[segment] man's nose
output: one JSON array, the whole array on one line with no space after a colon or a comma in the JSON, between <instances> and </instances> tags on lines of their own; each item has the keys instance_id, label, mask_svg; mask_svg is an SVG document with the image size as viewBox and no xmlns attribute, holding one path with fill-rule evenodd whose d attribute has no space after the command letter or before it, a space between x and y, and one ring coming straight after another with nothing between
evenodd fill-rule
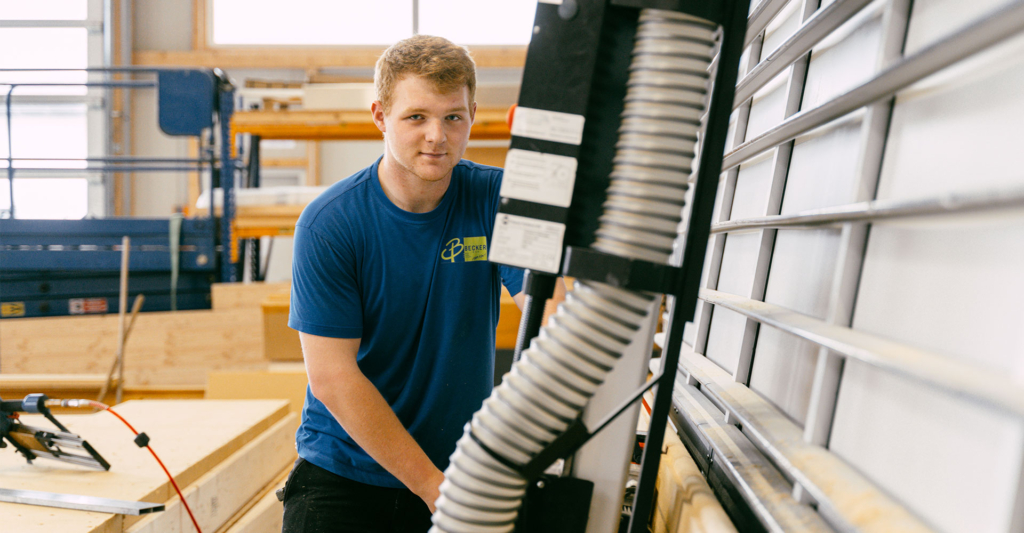
<instances>
[{"instance_id":1,"label":"man's nose","mask_svg":"<svg viewBox=\"0 0 1024 533\"><path fill-rule=\"evenodd\" d=\"M446 135L443 121L431 121L427 127L426 134L426 141L437 144L443 143L446 139Z\"/></svg>"}]
</instances>

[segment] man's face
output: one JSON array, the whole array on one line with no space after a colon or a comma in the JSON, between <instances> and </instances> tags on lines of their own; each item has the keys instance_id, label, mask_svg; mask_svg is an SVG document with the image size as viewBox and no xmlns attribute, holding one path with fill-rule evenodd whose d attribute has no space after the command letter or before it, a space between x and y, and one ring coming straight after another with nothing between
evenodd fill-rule
<instances>
[{"instance_id":1,"label":"man's face","mask_svg":"<svg viewBox=\"0 0 1024 533\"><path fill-rule=\"evenodd\" d=\"M405 76L398 81L394 88L391 109L385 114L380 102L374 102L372 109L374 121L384 134L386 142L385 157L390 157L400 171L425 181L434 182L445 179L463 156L468 142L470 129L475 113L476 104L469 101L468 88L464 86L452 93L440 93L433 82L419 76Z\"/></svg>"}]
</instances>

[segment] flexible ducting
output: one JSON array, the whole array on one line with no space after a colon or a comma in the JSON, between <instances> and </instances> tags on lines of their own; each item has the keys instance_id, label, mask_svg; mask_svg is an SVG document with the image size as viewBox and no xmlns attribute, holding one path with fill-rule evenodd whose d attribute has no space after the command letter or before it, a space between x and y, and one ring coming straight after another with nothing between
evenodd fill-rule
<instances>
[{"instance_id":1,"label":"flexible ducting","mask_svg":"<svg viewBox=\"0 0 1024 533\"><path fill-rule=\"evenodd\" d=\"M600 283L578 281L556 313L464 429L445 475L431 533L499 533L512 531L528 482L518 472L492 457L478 442L514 465L525 465L575 420L646 319L647 310L656 295L628 291ZM594 248L610 254L664 264L668 262L680 222L698 134L707 103L710 65L714 51L715 27L708 22L675 12L647 9L640 16L611 180Z\"/></svg>"}]
</instances>

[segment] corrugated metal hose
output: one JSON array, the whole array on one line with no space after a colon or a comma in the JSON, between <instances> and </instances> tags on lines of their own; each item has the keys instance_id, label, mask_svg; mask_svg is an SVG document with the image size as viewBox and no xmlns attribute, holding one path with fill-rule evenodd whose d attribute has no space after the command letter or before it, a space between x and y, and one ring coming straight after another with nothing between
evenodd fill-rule
<instances>
[{"instance_id":1,"label":"corrugated metal hose","mask_svg":"<svg viewBox=\"0 0 1024 533\"><path fill-rule=\"evenodd\" d=\"M433 519L432 533L502 533L512 531L528 482L518 472L492 457L478 441L510 463L523 466L574 422L646 319L646 310L656 295L623 290L602 283L578 281L558 310L466 427L446 471ZM606 253L663 264L667 263L677 237L698 134L707 104L710 65L714 51L715 27L706 21L671 11L646 9L641 12L610 184L594 248Z\"/></svg>"}]
</instances>

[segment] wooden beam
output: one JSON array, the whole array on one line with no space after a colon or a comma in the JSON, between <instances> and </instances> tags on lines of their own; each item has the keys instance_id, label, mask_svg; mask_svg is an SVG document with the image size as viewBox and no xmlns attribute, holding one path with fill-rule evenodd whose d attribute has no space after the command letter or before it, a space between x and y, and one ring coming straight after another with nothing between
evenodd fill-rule
<instances>
[{"instance_id":1,"label":"wooden beam","mask_svg":"<svg viewBox=\"0 0 1024 533\"><path fill-rule=\"evenodd\" d=\"M301 110L297 111L241 111L234 114L232 120L232 134L244 133L260 135L262 139L328 140L378 140L382 138L382 134L373 122L368 111L334 111ZM510 138L510 131L506 121L507 110L499 109L479 109L470 133L471 140L498 140Z\"/></svg>"},{"instance_id":2,"label":"wooden beam","mask_svg":"<svg viewBox=\"0 0 1024 533\"><path fill-rule=\"evenodd\" d=\"M283 523L283 503L277 499L276 491L283 488L293 466L289 464L272 482L265 487L233 517L224 524L218 533L276 533L282 530Z\"/></svg>"},{"instance_id":3,"label":"wooden beam","mask_svg":"<svg viewBox=\"0 0 1024 533\"><path fill-rule=\"evenodd\" d=\"M307 158L305 186L319 186L321 182L320 151L320 142L315 140L306 140Z\"/></svg>"},{"instance_id":4,"label":"wooden beam","mask_svg":"<svg viewBox=\"0 0 1024 533\"><path fill-rule=\"evenodd\" d=\"M652 532L657 533L682 533L693 532L722 533L733 533L737 531L694 461L674 431L670 427L665 436L657 483L657 498L652 519Z\"/></svg>"},{"instance_id":5,"label":"wooden beam","mask_svg":"<svg viewBox=\"0 0 1024 533\"><path fill-rule=\"evenodd\" d=\"M309 163L307 158L297 158L261 158L260 164L262 168L303 168L307 167Z\"/></svg>"},{"instance_id":6,"label":"wooden beam","mask_svg":"<svg viewBox=\"0 0 1024 533\"><path fill-rule=\"evenodd\" d=\"M266 368L267 362L263 356L262 310L258 307L235 309L140 313L126 348L125 382L130 387L145 385L205 385L207 373L214 370L257 370ZM0 351L3 355L4 372L18 374L76 373L101 373L107 371L104 366L116 349L118 315L95 315L91 316L12 319L0 321Z\"/></svg>"},{"instance_id":7,"label":"wooden beam","mask_svg":"<svg viewBox=\"0 0 1024 533\"><path fill-rule=\"evenodd\" d=\"M260 311L262 303L269 295L290 291L290 282L252 282L250 283L214 283L211 288L212 298L212 306L214 310L223 310L243 308Z\"/></svg>"},{"instance_id":8,"label":"wooden beam","mask_svg":"<svg viewBox=\"0 0 1024 533\"><path fill-rule=\"evenodd\" d=\"M202 67L232 69L273 69L278 68L301 69L318 69L336 67L373 67L386 47L374 46L301 47L277 47L256 46L252 47L213 47L188 51L150 50L138 50L133 53L133 61L136 66ZM526 46L477 46L470 50L478 68L521 68L525 65Z\"/></svg>"},{"instance_id":9,"label":"wooden beam","mask_svg":"<svg viewBox=\"0 0 1024 533\"><path fill-rule=\"evenodd\" d=\"M220 463L208 470L188 488L182 490L201 528L207 531L218 530L280 473L295 457L294 436L299 424L299 415L289 414ZM175 497L168 501L165 511L148 515L126 530L126 533L160 533L170 531L189 531L193 526L179 498Z\"/></svg>"},{"instance_id":10,"label":"wooden beam","mask_svg":"<svg viewBox=\"0 0 1024 533\"><path fill-rule=\"evenodd\" d=\"M170 472L182 487L187 487L286 418L294 425L295 415L289 414L286 402L273 400L226 401L218 400L179 400L175 401L132 401L119 405L118 412L139 429L145 431ZM169 481L149 453L136 447L128 430L108 412L61 416L61 422L73 432L82 436L112 464L109 472L91 471L52 462L29 464L18 454L0 453L0 474L4 488L54 492L158 503L167 502L175 493ZM4 503L0 503L0 515L3 519L3 530L30 533L120 533L141 520L137 517ZM28 415L21 419L28 424L41 427L49 424L38 415ZM293 454L293 438L282 438L282 445ZM213 491L210 496L226 497Z\"/></svg>"},{"instance_id":11,"label":"wooden beam","mask_svg":"<svg viewBox=\"0 0 1024 533\"><path fill-rule=\"evenodd\" d=\"M193 8L192 41L194 50L203 50L207 49L207 36L208 34L207 21L208 8L206 0L193 0Z\"/></svg>"},{"instance_id":12,"label":"wooden beam","mask_svg":"<svg viewBox=\"0 0 1024 533\"><path fill-rule=\"evenodd\" d=\"M283 526L283 505L276 495L276 491L284 487L285 479L277 483L264 495L234 523L227 529L225 533L275 533L281 531Z\"/></svg>"}]
</instances>

